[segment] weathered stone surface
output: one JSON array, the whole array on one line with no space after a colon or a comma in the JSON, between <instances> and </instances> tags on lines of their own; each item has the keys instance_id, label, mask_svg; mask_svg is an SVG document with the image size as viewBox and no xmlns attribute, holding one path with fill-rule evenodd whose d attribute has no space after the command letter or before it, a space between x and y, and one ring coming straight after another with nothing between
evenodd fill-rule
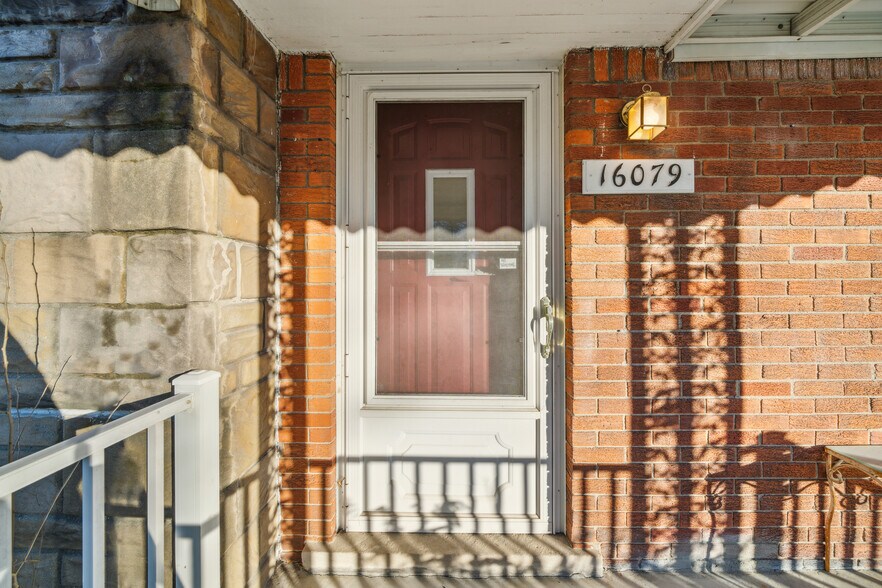
<instances>
[{"instance_id":1,"label":"weathered stone surface","mask_svg":"<svg viewBox=\"0 0 882 588\"><path fill-rule=\"evenodd\" d=\"M221 427L221 435L220 478L222 487L226 487L235 482L241 483L247 471L257 464L261 457L273 444L274 430L274 401L272 391L254 386L221 399L221 414L225 415Z\"/></svg>"},{"instance_id":2,"label":"weathered stone surface","mask_svg":"<svg viewBox=\"0 0 882 588\"><path fill-rule=\"evenodd\" d=\"M190 29L192 60L196 67L191 67L191 84L211 100L217 102L219 98L219 52L215 45L201 29L191 25Z\"/></svg>"},{"instance_id":3,"label":"weathered stone surface","mask_svg":"<svg viewBox=\"0 0 882 588\"><path fill-rule=\"evenodd\" d=\"M25 405L20 405L20 409L14 413L13 436L16 446L23 448L33 448L34 450L47 447L61 440L62 415L59 411L51 409L35 409ZM9 424L4 414L4 418L0 419L0 441L2 449L0 453L0 461L6 463L9 432ZM16 457L19 458L31 452L26 450L16 452Z\"/></svg>"},{"instance_id":4,"label":"weathered stone surface","mask_svg":"<svg viewBox=\"0 0 882 588\"><path fill-rule=\"evenodd\" d=\"M268 145L256 136L249 133L243 133L242 140L243 148L243 152L246 157L269 173L273 173L276 168L277 161L275 148Z\"/></svg>"},{"instance_id":5,"label":"weathered stone surface","mask_svg":"<svg viewBox=\"0 0 882 588\"><path fill-rule=\"evenodd\" d=\"M243 327L256 325L263 326L266 324L266 307L265 303L258 301L247 301L247 302L227 304L222 307L220 313L220 327L221 331L227 331Z\"/></svg>"},{"instance_id":6,"label":"weathered stone surface","mask_svg":"<svg viewBox=\"0 0 882 588\"><path fill-rule=\"evenodd\" d=\"M187 83L190 79L191 61L191 49L185 20L171 20L166 22L115 27L104 26L63 30L58 40L62 87L70 89L105 88L116 89L148 85L152 87Z\"/></svg>"},{"instance_id":7,"label":"weathered stone surface","mask_svg":"<svg viewBox=\"0 0 882 588\"><path fill-rule=\"evenodd\" d=\"M41 391L48 384L52 384L60 367L57 357L58 319L57 305L18 304L9 304L7 308L8 312L9 343L7 349L10 371L19 374L33 374L43 376L44 382L16 383L16 393L29 395L38 390L29 388L37 387ZM33 402L29 401L22 407L34 407Z\"/></svg>"},{"instance_id":8,"label":"weathered stone surface","mask_svg":"<svg viewBox=\"0 0 882 588\"><path fill-rule=\"evenodd\" d=\"M193 99L192 124L194 129L201 132L214 139L229 149L238 151L240 131L234 120L222 112L213 104L198 96Z\"/></svg>"},{"instance_id":9,"label":"weathered stone surface","mask_svg":"<svg viewBox=\"0 0 882 588\"><path fill-rule=\"evenodd\" d=\"M62 478L60 474L55 474L31 484L24 489L14 494L14 509L16 513L39 515L43 515L50 510L55 499L62 486Z\"/></svg>"},{"instance_id":10,"label":"weathered stone surface","mask_svg":"<svg viewBox=\"0 0 882 588\"><path fill-rule=\"evenodd\" d=\"M81 538L82 523L80 519L71 517L57 516L59 511L56 506L56 515L50 517L41 533L43 547L48 550L57 549L80 549L82 545ZM27 514L23 513L16 517L15 544L17 548L28 548L40 528L44 513Z\"/></svg>"},{"instance_id":11,"label":"weathered stone surface","mask_svg":"<svg viewBox=\"0 0 882 588\"><path fill-rule=\"evenodd\" d=\"M59 330L59 355L71 358L67 368L67 373L135 375L146 376L179 373L197 366L189 365L189 318L188 309L119 309L85 306L66 306L60 309Z\"/></svg>"},{"instance_id":12,"label":"weathered stone surface","mask_svg":"<svg viewBox=\"0 0 882 588\"><path fill-rule=\"evenodd\" d=\"M108 145L104 148L116 154L95 161L95 187L92 207L94 228L112 230L157 229L181 228L212 232L216 230L217 216L217 171L211 164L216 155L216 147L209 143L181 144L190 140L173 131L140 132L134 142L142 141L147 148L132 147L116 152L117 145ZM159 141L166 138L177 139L179 144L165 151L166 145L154 147L153 140ZM112 140L102 136L100 142ZM133 141L131 137L123 137L127 141Z\"/></svg>"},{"instance_id":13,"label":"weathered stone surface","mask_svg":"<svg viewBox=\"0 0 882 588\"><path fill-rule=\"evenodd\" d=\"M37 559L33 558L24 565L18 573L17 580L19 586L59 586L59 580L58 567L59 554L48 549ZM15 551L14 558L19 561L26 556L26 549L22 548Z\"/></svg>"},{"instance_id":14,"label":"weathered stone surface","mask_svg":"<svg viewBox=\"0 0 882 588\"><path fill-rule=\"evenodd\" d=\"M271 95L264 94L263 92L258 92L259 96L260 137L269 144L274 146L276 145L277 123L277 105Z\"/></svg>"},{"instance_id":15,"label":"weathered stone surface","mask_svg":"<svg viewBox=\"0 0 882 588\"><path fill-rule=\"evenodd\" d=\"M243 244L240 248L239 254L240 276L240 289L239 296L244 299L262 298L271 296L275 278L274 273L274 265L270 261L270 252L264 248Z\"/></svg>"},{"instance_id":16,"label":"weathered stone surface","mask_svg":"<svg viewBox=\"0 0 882 588\"><path fill-rule=\"evenodd\" d=\"M90 227L94 156L91 152L91 135L84 133L11 133L0 133L0 232L49 232L88 231Z\"/></svg>"},{"instance_id":17,"label":"weathered stone surface","mask_svg":"<svg viewBox=\"0 0 882 588\"><path fill-rule=\"evenodd\" d=\"M15 24L27 24L50 23L77 21L87 21L92 22L107 21L125 14L126 4L125 0L5 0L0 6L0 23Z\"/></svg>"},{"instance_id":18,"label":"weathered stone surface","mask_svg":"<svg viewBox=\"0 0 882 588\"><path fill-rule=\"evenodd\" d=\"M243 124L252 130L257 131L258 118L257 87L248 75L227 57L221 57L221 103L224 110L232 115Z\"/></svg>"},{"instance_id":19,"label":"weathered stone surface","mask_svg":"<svg viewBox=\"0 0 882 588\"><path fill-rule=\"evenodd\" d=\"M241 579L243 585L261 586L265 584L274 558L270 547L277 536L279 511L275 493L277 474L277 468L274 454L270 452L263 455L260 462L247 470L237 481L223 490L221 544L225 557L222 563L224 575ZM255 538L257 551L247 551L254 548Z\"/></svg>"},{"instance_id":20,"label":"weathered stone surface","mask_svg":"<svg viewBox=\"0 0 882 588\"><path fill-rule=\"evenodd\" d=\"M222 334L221 339L221 357L222 363L226 364L240 360L260 353L264 348L264 334L261 329L254 327L241 330Z\"/></svg>"},{"instance_id":21,"label":"weathered stone surface","mask_svg":"<svg viewBox=\"0 0 882 588\"><path fill-rule=\"evenodd\" d=\"M271 375L274 365L274 357L267 352L262 354L240 362L238 368L238 386L249 386L254 385Z\"/></svg>"},{"instance_id":22,"label":"weathered stone surface","mask_svg":"<svg viewBox=\"0 0 882 588\"><path fill-rule=\"evenodd\" d=\"M9 91L36 90L51 91L53 87L53 82L55 70L54 64L47 61L12 61L10 62L0 62L0 91Z\"/></svg>"},{"instance_id":23,"label":"weathered stone surface","mask_svg":"<svg viewBox=\"0 0 882 588\"><path fill-rule=\"evenodd\" d=\"M235 245L230 241L202 234L166 234L133 237L129 240L127 276L127 302L134 304L161 303L170 304L224 299L235 296L237 279Z\"/></svg>"},{"instance_id":24,"label":"weathered stone surface","mask_svg":"<svg viewBox=\"0 0 882 588\"><path fill-rule=\"evenodd\" d=\"M252 74L261 88L269 94L274 95L277 87L277 60L276 51L266 39L254 26L250 21L246 19L245 32L244 67Z\"/></svg>"},{"instance_id":25,"label":"weathered stone surface","mask_svg":"<svg viewBox=\"0 0 882 588\"><path fill-rule=\"evenodd\" d=\"M105 127L160 124L184 126L191 110L189 90L168 89L164 90L122 93L90 92L71 94L0 94L0 119L6 127L52 126L73 128L92 127Z\"/></svg>"},{"instance_id":26,"label":"weathered stone surface","mask_svg":"<svg viewBox=\"0 0 882 588\"><path fill-rule=\"evenodd\" d=\"M243 17L233 0L206 0L206 22L209 33L215 37L237 63L241 63L243 48Z\"/></svg>"},{"instance_id":27,"label":"weathered stone surface","mask_svg":"<svg viewBox=\"0 0 882 588\"><path fill-rule=\"evenodd\" d=\"M43 234L32 237L24 236L16 239L13 247L12 300L21 303L52 303L75 302L120 303L123 298L122 286L125 237L119 235L97 234L88 235L68 234Z\"/></svg>"},{"instance_id":28,"label":"weathered stone surface","mask_svg":"<svg viewBox=\"0 0 882 588\"><path fill-rule=\"evenodd\" d=\"M275 177L262 172L239 157L226 151L223 155L223 171L220 190L221 197L220 216L220 227L223 234L228 237L252 242L265 244L269 242L269 236L274 225L276 192Z\"/></svg>"},{"instance_id":29,"label":"weathered stone surface","mask_svg":"<svg viewBox=\"0 0 882 588\"><path fill-rule=\"evenodd\" d=\"M52 395L52 402L56 407L68 409L94 409L111 410L121 402L127 403L150 398L169 392L169 374L158 374L152 377L141 374L134 374L130 376L109 375L98 375L94 376L70 373L66 369L64 374L59 378Z\"/></svg>"},{"instance_id":30,"label":"weathered stone surface","mask_svg":"<svg viewBox=\"0 0 882 588\"><path fill-rule=\"evenodd\" d=\"M53 45L51 32L46 29L11 29L0 31L0 58L47 57L53 55ZM4 10L0 7L0 13Z\"/></svg>"}]
</instances>

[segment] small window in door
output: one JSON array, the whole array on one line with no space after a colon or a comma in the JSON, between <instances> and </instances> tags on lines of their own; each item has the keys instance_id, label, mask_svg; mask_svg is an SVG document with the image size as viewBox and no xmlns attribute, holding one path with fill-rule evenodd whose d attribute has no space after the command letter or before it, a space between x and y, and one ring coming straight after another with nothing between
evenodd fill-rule
<instances>
[{"instance_id":1,"label":"small window in door","mask_svg":"<svg viewBox=\"0 0 882 588\"><path fill-rule=\"evenodd\" d=\"M431 251L427 255L427 275L473 275L477 273L473 247L475 239L475 176L474 169L426 169L426 219L429 232L427 236L432 245Z\"/></svg>"}]
</instances>

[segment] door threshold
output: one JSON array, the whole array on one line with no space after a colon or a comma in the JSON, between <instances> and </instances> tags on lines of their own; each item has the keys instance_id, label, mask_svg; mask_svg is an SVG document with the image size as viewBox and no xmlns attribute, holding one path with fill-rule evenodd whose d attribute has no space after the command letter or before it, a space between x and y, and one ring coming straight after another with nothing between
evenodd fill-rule
<instances>
[{"instance_id":1,"label":"door threshold","mask_svg":"<svg viewBox=\"0 0 882 588\"><path fill-rule=\"evenodd\" d=\"M574 549L563 535L490 534L350 533L340 533L329 543L307 541L302 554L303 567L312 574L350 576L443 576L460 578L527 577L601 577L603 573L602 559L598 551Z\"/></svg>"}]
</instances>

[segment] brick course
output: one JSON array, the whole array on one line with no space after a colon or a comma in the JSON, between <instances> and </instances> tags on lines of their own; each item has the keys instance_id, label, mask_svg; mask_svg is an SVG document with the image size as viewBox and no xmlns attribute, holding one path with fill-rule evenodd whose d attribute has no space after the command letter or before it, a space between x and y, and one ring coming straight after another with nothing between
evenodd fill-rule
<instances>
[{"instance_id":1,"label":"brick course","mask_svg":"<svg viewBox=\"0 0 882 588\"><path fill-rule=\"evenodd\" d=\"M280 109L279 141L280 165L279 193L281 230L281 313L282 317L280 390L279 407L281 418L279 437L281 452L282 553L287 560L297 558L305 540L331 538L336 530L336 429L335 254L336 193L335 182L336 150L336 67L332 57L325 55L286 55L282 60L279 97Z\"/></svg>"},{"instance_id":2,"label":"brick course","mask_svg":"<svg viewBox=\"0 0 882 588\"><path fill-rule=\"evenodd\" d=\"M565 61L566 285L567 533L576 545L600 544L607 563L615 567L786 567L819 565L823 552L822 510L827 504L822 445L882 443L880 321L882 286L882 59L667 63L655 49L597 49L572 51ZM696 159L696 194L606 196L581 194L581 159L682 157ZM837 564L863 565L882 556L877 498L855 499L861 484L850 484L846 503L851 512L834 521ZM617 116L625 101L639 95L645 82L669 98L669 129L651 143L628 142Z\"/></svg>"}]
</instances>

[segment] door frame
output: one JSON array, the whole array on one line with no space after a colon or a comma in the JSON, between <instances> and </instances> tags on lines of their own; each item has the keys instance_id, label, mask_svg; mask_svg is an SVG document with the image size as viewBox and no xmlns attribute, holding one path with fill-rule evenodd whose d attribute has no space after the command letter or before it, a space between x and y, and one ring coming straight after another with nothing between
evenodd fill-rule
<instances>
[{"instance_id":1,"label":"door frame","mask_svg":"<svg viewBox=\"0 0 882 588\"><path fill-rule=\"evenodd\" d=\"M350 212L364 202L363 191L377 171L367 169L369 138L376 128L367 124L376 117L366 116L378 95L398 101L498 101L527 100L528 94L534 97L534 113L525 112L525 126L531 116L536 127L533 140L537 141L535 183L538 199L552 199L546 222L547 289L555 308L555 347L545 372L544 420L549 431L548 464L549 531L556 533L565 531L565 474L564 299L564 269L562 127L560 115L562 108L561 82L558 69L540 69L465 72L439 70L415 72L351 71L341 74L338 79L337 170L337 325L337 417L336 436L337 458L337 529L345 531L347 520L347 478L356 475L357 464L350 466L347 453L348 437L358 418L351 396L360 393L361 379L349 377L364 370L362 350L365 334L352 318L363 314L365 275L363 236L354 236L350 230ZM530 148L525 137L525 160Z\"/></svg>"}]
</instances>

